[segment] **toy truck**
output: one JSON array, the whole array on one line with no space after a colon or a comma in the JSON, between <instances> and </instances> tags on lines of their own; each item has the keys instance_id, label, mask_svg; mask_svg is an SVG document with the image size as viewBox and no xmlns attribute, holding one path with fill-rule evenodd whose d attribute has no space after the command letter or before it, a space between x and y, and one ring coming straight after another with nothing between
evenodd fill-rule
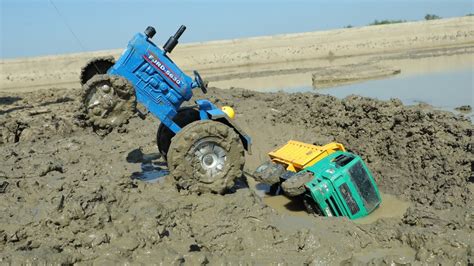
<instances>
[{"instance_id":1,"label":"toy truck","mask_svg":"<svg viewBox=\"0 0 474 266\"><path fill-rule=\"evenodd\" d=\"M268 153L271 160L263 164L256 169L254 176L259 181L268 184L277 186L281 176L291 174L291 172L298 172L314 164L328 155L337 151L346 151L343 145L339 143L332 142L323 146L318 146L297 141L289 140L287 144Z\"/></svg>"},{"instance_id":2,"label":"toy truck","mask_svg":"<svg viewBox=\"0 0 474 266\"><path fill-rule=\"evenodd\" d=\"M102 135L106 135L115 128L124 125L136 112L142 118L150 112L161 121L156 137L158 149L167 160L168 167L179 188L197 192L224 193L234 185L234 180L242 175L244 161L244 150L250 151L251 139L232 120L233 112L229 107L220 109L209 101L204 99L196 100L194 106L182 107L183 103L189 101L193 95L193 89L199 88L206 94L207 86L197 71L194 71L194 79L185 74L171 59L169 55L178 43L180 37L186 28L183 24L174 35L170 37L162 49L151 41L157 30L150 26L142 33L136 33L116 63L112 57L98 58L89 61L82 70L80 79L83 87L81 112L78 116L85 126L89 126Z\"/></svg>"},{"instance_id":3,"label":"toy truck","mask_svg":"<svg viewBox=\"0 0 474 266\"><path fill-rule=\"evenodd\" d=\"M381 197L373 176L360 156L346 151L342 145L337 143L331 143L322 147L291 141L288 144L270 153L271 162L258 167L255 174L257 180L274 186L278 184L287 196L301 198L308 212L316 215L332 217L344 216L354 220L368 215L380 205ZM294 152L295 145L301 149ZM301 162L310 162L302 166Z\"/></svg>"}]
</instances>

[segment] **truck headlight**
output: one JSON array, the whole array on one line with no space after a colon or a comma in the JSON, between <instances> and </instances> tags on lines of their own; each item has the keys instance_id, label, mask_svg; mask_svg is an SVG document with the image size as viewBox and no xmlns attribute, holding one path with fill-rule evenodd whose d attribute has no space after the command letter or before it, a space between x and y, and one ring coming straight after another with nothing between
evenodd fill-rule
<instances>
[{"instance_id":1,"label":"truck headlight","mask_svg":"<svg viewBox=\"0 0 474 266\"><path fill-rule=\"evenodd\" d=\"M325 191L323 192L326 193L329 191L328 185L325 183L323 183L322 186Z\"/></svg>"},{"instance_id":2,"label":"truck headlight","mask_svg":"<svg viewBox=\"0 0 474 266\"><path fill-rule=\"evenodd\" d=\"M325 211L328 217L332 217L333 215L329 207L327 207L326 206Z\"/></svg>"}]
</instances>

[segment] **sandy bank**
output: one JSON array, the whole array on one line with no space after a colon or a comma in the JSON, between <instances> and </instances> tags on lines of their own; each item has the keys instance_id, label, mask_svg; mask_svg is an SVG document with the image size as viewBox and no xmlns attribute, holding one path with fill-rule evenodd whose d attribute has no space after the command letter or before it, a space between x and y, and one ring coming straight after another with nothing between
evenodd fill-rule
<instances>
[{"instance_id":1,"label":"sandy bank","mask_svg":"<svg viewBox=\"0 0 474 266\"><path fill-rule=\"evenodd\" d=\"M234 86L255 89L266 87L291 86L312 86L312 73L318 73L321 80L331 80L330 85L344 84L348 79L343 75L335 79L331 75L337 70L351 77L360 76L358 65L367 65L378 70L373 73L363 73L364 79L380 76L380 71L399 69L403 72L414 68L409 66L418 59L444 56L461 55L467 58L461 63L467 66L473 62L474 40L474 17L457 18L387 25L304 33L270 36L242 39L180 45L172 54L173 60L188 73L195 69L200 71L215 86L226 88ZM1 69L0 88L4 91L28 91L51 87L62 88L79 87L78 78L80 69L88 59L96 56L109 55L119 56L121 49L108 51L8 60L1 60L0 65Z\"/></svg>"}]
</instances>

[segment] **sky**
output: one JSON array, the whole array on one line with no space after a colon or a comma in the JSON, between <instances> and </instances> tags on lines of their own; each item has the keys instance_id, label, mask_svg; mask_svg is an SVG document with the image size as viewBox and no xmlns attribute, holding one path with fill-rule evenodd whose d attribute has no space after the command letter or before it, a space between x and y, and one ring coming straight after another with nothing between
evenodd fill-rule
<instances>
[{"instance_id":1,"label":"sky","mask_svg":"<svg viewBox=\"0 0 474 266\"><path fill-rule=\"evenodd\" d=\"M177 29L182 23L188 27L179 43L197 42L288 33L335 29L349 25L356 26L364 26L376 20L391 19L396 20L400 19L412 21L423 20L426 13L435 14L444 18L463 16L474 11L473 0L376 0L366 1L332 0L239 0L171 0L165 1L152 0L0 0L1 17L0 58L10 58L49 55L121 48L125 48L129 39L137 32L142 32L149 24L158 29L153 41L158 44L163 44Z\"/></svg>"}]
</instances>

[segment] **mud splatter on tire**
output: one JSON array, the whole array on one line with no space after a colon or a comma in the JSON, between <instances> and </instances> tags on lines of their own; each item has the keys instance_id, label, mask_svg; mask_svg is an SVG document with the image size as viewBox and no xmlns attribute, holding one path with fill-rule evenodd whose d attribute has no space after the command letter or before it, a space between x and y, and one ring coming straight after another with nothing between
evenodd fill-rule
<instances>
[{"instance_id":1,"label":"mud splatter on tire","mask_svg":"<svg viewBox=\"0 0 474 266\"><path fill-rule=\"evenodd\" d=\"M86 84L90 79L96 75L101 75L106 74L110 67L112 67L115 63L115 59L111 56L107 56L109 57L98 57L90 59L81 69L80 80L82 86Z\"/></svg>"},{"instance_id":2,"label":"mud splatter on tire","mask_svg":"<svg viewBox=\"0 0 474 266\"><path fill-rule=\"evenodd\" d=\"M171 143L171 139L176 135L162 123L160 123L157 133L157 143L158 149L162 155L166 157ZM199 115L199 111L194 108L190 107L186 107L180 109L175 117L173 121L181 127L185 126L192 122L196 121L200 119Z\"/></svg>"},{"instance_id":3,"label":"mud splatter on tire","mask_svg":"<svg viewBox=\"0 0 474 266\"><path fill-rule=\"evenodd\" d=\"M179 187L200 193L206 192L223 193L234 185L234 180L242 175L244 160L244 152L239 136L235 133L233 129L221 123L207 120L194 122L186 126L177 134L173 137L168 155L168 166L172 174L178 183ZM207 163L206 158L210 160L210 165L216 165L216 167L204 167ZM201 152L203 150L202 158L198 158L197 154Z\"/></svg>"},{"instance_id":4,"label":"mud splatter on tire","mask_svg":"<svg viewBox=\"0 0 474 266\"><path fill-rule=\"evenodd\" d=\"M135 113L136 109L136 98L133 86L124 78L117 76L104 74L106 75L96 75L89 80L83 87L82 100L82 115L86 120L86 124L95 130L107 134L115 128L119 127L126 123Z\"/></svg>"}]
</instances>

